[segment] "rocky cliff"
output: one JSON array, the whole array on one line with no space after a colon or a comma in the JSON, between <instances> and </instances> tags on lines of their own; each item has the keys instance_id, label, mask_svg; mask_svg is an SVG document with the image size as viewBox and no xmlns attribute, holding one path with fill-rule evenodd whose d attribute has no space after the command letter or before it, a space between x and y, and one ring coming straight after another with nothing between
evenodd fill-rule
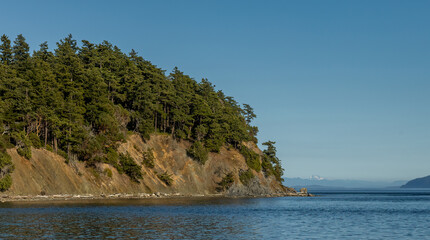
<instances>
[{"instance_id":1,"label":"rocky cliff","mask_svg":"<svg viewBox=\"0 0 430 240\"><path fill-rule=\"evenodd\" d=\"M87 194L99 195L120 193L125 194L152 193L158 192L167 194L200 195L222 194L231 196L294 195L294 190L283 186L272 176L266 177L263 173L251 170L254 176L246 185L239 180L239 173L248 169L245 159L237 150L223 147L219 153L210 153L207 162L203 165L190 158L186 152L190 145L188 141L177 141L170 136L164 135L152 135L149 141L145 141L137 135L130 135L127 141L119 146L118 153L128 153L140 167L144 177L139 182L133 181L125 174L120 174L117 169L108 164L99 163L94 167L86 167L84 162L76 161L67 162L64 158L48 150L31 148L32 158L28 160L20 156L15 148L6 150L12 158L15 170L12 174L13 183L11 187L5 194L10 196L23 195ZM154 157L154 168L147 167L142 163L143 159L142 154L151 150ZM220 190L220 183L229 173L234 181L228 187ZM169 185L158 176L163 173L169 175L172 181ZM248 143L247 147L260 154L262 153L254 143Z\"/></svg>"}]
</instances>

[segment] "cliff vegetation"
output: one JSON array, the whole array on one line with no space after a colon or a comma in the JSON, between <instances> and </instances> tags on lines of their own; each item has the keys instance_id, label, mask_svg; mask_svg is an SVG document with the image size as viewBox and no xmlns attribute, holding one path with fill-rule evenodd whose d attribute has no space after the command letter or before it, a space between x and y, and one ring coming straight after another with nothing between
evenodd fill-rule
<instances>
[{"instance_id":1,"label":"cliff vegetation","mask_svg":"<svg viewBox=\"0 0 430 240\"><path fill-rule=\"evenodd\" d=\"M14 166L9 149L15 149L17 154L28 161L34 158L35 152L41 154L37 149L54 153L61 156L67 165L78 170L82 164L88 169L93 169L96 175L102 173L109 177L119 174L127 175L132 182L139 183L147 177L144 170L157 168L157 160L153 150L140 148L140 161L128 151L119 150L121 145L126 143L130 136L141 136L143 142L149 141L153 135L165 135L177 142L183 141L188 142L186 156L192 159L201 166L205 166L212 154L219 153L223 148L238 151L243 155L247 165L239 179L245 184L249 183L254 174L260 173L267 177L273 176L280 184L283 171L273 142L263 143L268 148L259 154L246 144L257 143L258 128L250 124L256 116L251 106L246 104L240 105L233 97L227 96L206 79L196 81L176 68L169 74L138 55L133 49L128 55L107 41L97 44L84 40L80 44L70 35L59 41L53 51L49 51L47 42L42 43L39 49L30 53L29 46L22 35L18 35L12 43L8 36L1 35L0 57L0 191L5 191L12 186ZM170 172L159 170L155 175L167 186L171 186L176 175ZM222 189L226 191L234 177L224 173L230 179L221 180ZM110 166L101 171L100 166Z\"/></svg>"}]
</instances>

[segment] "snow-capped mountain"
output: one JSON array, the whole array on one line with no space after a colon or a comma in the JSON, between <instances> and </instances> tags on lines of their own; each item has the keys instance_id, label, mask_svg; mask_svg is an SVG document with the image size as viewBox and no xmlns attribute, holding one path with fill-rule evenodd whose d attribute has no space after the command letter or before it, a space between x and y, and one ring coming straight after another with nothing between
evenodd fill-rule
<instances>
[{"instance_id":1,"label":"snow-capped mountain","mask_svg":"<svg viewBox=\"0 0 430 240\"><path fill-rule=\"evenodd\" d=\"M322 177L317 175L313 175L309 177L309 180L315 180L320 181L326 179Z\"/></svg>"}]
</instances>

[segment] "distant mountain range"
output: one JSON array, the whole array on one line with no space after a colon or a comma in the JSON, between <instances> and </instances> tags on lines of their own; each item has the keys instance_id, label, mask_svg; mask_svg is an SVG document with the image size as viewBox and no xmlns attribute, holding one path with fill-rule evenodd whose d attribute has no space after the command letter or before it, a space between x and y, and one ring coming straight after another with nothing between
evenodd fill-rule
<instances>
[{"instance_id":1,"label":"distant mountain range","mask_svg":"<svg viewBox=\"0 0 430 240\"><path fill-rule=\"evenodd\" d=\"M428 176L414 179L406 183L406 184L400 187L404 188L430 188L430 175Z\"/></svg>"},{"instance_id":2,"label":"distant mountain range","mask_svg":"<svg viewBox=\"0 0 430 240\"><path fill-rule=\"evenodd\" d=\"M407 182L406 180L402 181L376 181L354 180L346 180L344 179L330 180L319 176L314 175L307 179L303 178L285 178L284 185L292 187L297 189L304 187L309 189L307 190L320 190L324 189L328 190L335 189L346 189L369 188L398 188L403 185Z\"/></svg>"}]
</instances>

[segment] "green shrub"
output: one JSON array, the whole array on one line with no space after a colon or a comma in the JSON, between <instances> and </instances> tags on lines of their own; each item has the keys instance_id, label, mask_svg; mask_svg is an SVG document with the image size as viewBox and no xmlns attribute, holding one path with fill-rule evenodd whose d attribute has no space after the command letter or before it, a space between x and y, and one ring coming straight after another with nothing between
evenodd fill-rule
<instances>
[{"instance_id":1,"label":"green shrub","mask_svg":"<svg viewBox=\"0 0 430 240\"><path fill-rule=\"evenodd\" d=\"M260 155L259 155L250 149L245 146L242 145L240 149L240 152L244 157L249 168L253 169L258 172L262 170L261 169Z\"/></svg>"},{"instance_id":2,"label":"green shrub","mask_svg":"<svg viewBox=\"0 0 430 240\"><path fill-rule=\"evenodd\" d=\"M112 178L113 174L111 169L107 168L105 168L103 172L103 173L109 177L110 178Z\"/></svg>"},{"instance_id":3,"label":"green shrub","mask_svg":"<svg viewBox=\"0 0 430 240\"><path fill-rule=\"evenodd\" d=\"M143 175L141 171L141 167L138 165L136 163L128 153L126 154L120 154L119 157L119 162L121 166L124 173L128 175L132 181L138 182L140 181L138 180L143 178Z\"/></svg>"},{"instance_id":4,"label":"green shrub","mask_svg":"<svg viewBox=\"0 0 430 240\"><path fill-rule=\"evenodd\" d=\"M105 162L105 157L103 156L92 156L91 158L86 161L85 160L86 166L86 167L90 167L94 168L96 167L98 163L102 163Z\"/></svg>"},{"instance_id":5,"label":"green shrub","mask_svg":"<svg viewBox=\"0 0 430 240\"><path fill-rule=\"evenodd\" d=\"M274 171L271 161L270 163L270 159L266 156L263 156L262 161L262 169L266 177L272 175L274 175Z\"/></svg>"},{"instance_id":6,"label":"green shrub","mask_svg":"<svg viewBox=\"0 0 430 240\"><path fill-rule=\"evenodd\" d=\"M145 166L150 168L154 168L155 164L154 163L154 159L155 159L153 154L153 150L151 148L149 149L143 153L143 163Z\"/></svg>"},{"instance_id":7,"label":"green shrub","mask_svg":"<svg viewBox=\"0 0 430 240\"><path fill-rule=\"evenodd\" d=\"M14 132L12 133L12 137L14 141L16 146L17 146L17 150L18 154L24 157L29 160L30 158L31 160L31 142L29 138L25 133L26 132L22 131L20 132Z\"/></svg>"},{"instance_id":8,"label":"green shrub","mask_svg":"<svg viewBox=\"0 0 430 240\"><path fill-rule=\"evenodd\" d=\"M34 133L30 133L28 136L28 137L30 141L32 146L36 148L41 148L42 146L39 136L36 136L38 135Z\"/></svg>"},{"instance_id":9,"label":"green shrub","mask_svg":"<svg viewBox=\"0 0 430 240\"><path fill-rule=\"evenodd\" d=\"M189 156L203 165L204 165L208 158L208 152L201 142L197 141L195 141L187 151L187 153Z\"/></svg>"},{"instance_id":10,"label":"green shrub","mask_svg":"<svg viewBox=\"0 0 430 240\"><path fill-rule=\"evenodd\" d=\"M23 148L18 148L17 151L18 154L29 160L30 160L32 155L31 150L29 147L21 147Z\"/></svg>"},{"instance_id":11,"label":"green shrub","mask_svg":"<svg viewBox=\"0 0 430 240\"><path fill-rule=\"evenodd\" d=\"M68 154L64 151L60 149L57 149L57 154L61 156L66 159L66 162L68 162Z\"/></svg>"},{"instance_id":12,"label":"green shrub","mask_svg":"<svg viewBox=\"0 0 430 240\"><path fill-rule=\"evenodd\" d=\"M176 138L181 139L185 139L187 138L187 134L182 130L181 129L177 129L174 134L175 134Z\"/></svg>"},{"instance_id":13,"label":"green shrub","mask_svg":"<svg viewBox=\"0 0 430 240\"><path fill-rule=\"evenodd\" d=\"M10 156L6 152L0 151L0 169L2 169L8 166L12 165L12 160Z\"/></svg>"},{"instance_id":14,"label":"green shrub","mask_svg":"<svg viewBox=\"0 0 430 240\"><path fill-rule=\"evenodd\" d=\"M96 179L100 179L100 174L98 170L93 167L90 167L88 168L89 170L93 175Z\"/></svg>"},{"instance_id":15,"label":"green shrub","mask_svg":"<svg viewBox=\"0 0 430 240\"><path fill-rule=\"evenodd\" d=\"M53 152L53 149L51 145L46 145L46 150Z\"/></svg>"},{"instance_id":16,"label":"green shrub","mask_svg":"<svg viewBox=\"0 0 430 240\"><path fill-rule=\"evenodd\" d=\"M233 185L234 181L234 176L232 172L226 174L218 184L217 191L221 192L227 190Z\"/></svg>"},{"instance_id":17,"label":"green shrub","mask_svg":"<svg viewBox=\"0 0 430 240\"><path fill-rule=\"evenodd\" d=\"M205 145L208 151L212 152L219 153L220 149L223 145L224 144L224 140L222 139L206 139L205 141Z\"/></svg>"},{"instance_id":18,"label":"green shrub","mask_svg":"<svg viewBox=\"0 0 430 240\"><path fill-rule=\"evenodd\" d=\"M7 190L11 187L12 183L12 178L8 173L7 175L0 179L0 191L3 192Z\"/></svg>"},{"instance_id":19,"label":"green shrub","mask_svg":"<svg viewBox=\"0 0 430 240\"><path fill-rule=\"evenodd\" d=\"M106 156L104 160L104 162L111 165L117 169L120 174L124 173L124 172L121 165L119 163L119 155L116 150L112 149L114 148L109 148L106 154Z\"/></svg>"},{"instance_id":20,"label":"green shrub","mask_svg":"<svg viewBox=\"0 0 430 240\"><path fill-rule=\"evenodd\" d=\"M242 184L247 185L250 181L250 180L254 178L254 174L253 174L251 169L249 169L245 171L241 170L239 173L239 178L242 183Z\"/></svg>"},{"instance_id":21,"label":"green shrub","mask_svg":"<svg viewBox=\"0 0 430 240\"><path fill-rule=\"evenodd\" d=\"M170 174L167 173L167 171L161 174L157 174L157 177L166 184L166 185L171 186L173 182L173 179L172 179Z\"/></svg>"},{"instance_id":22,"label":"green shrub","mask_svg":"<svg viewBox=\"0 0 430 240\"><path fill-rule=\"evenodd\" d=\"M1 192L5 191L9 189L12 183L12 179L9 173L10 173L14 170L14 166L12 162L12 158L4 151L0 151L0 172L3 176L4 177L0 179L0 190Z\"/></svg>"},{"instance_id":23,"label":"green shrub","mask_svg":"<svg viewBox=\"0 0 430 240\"><path fill-rule=\"evenodd\" d=\"M14 145L10 143L10 137L7 135L1 135L0 140L0 151L1 151L5 150L9 148L13 148L14 146Z\"/></svg>"}]
</instances>

